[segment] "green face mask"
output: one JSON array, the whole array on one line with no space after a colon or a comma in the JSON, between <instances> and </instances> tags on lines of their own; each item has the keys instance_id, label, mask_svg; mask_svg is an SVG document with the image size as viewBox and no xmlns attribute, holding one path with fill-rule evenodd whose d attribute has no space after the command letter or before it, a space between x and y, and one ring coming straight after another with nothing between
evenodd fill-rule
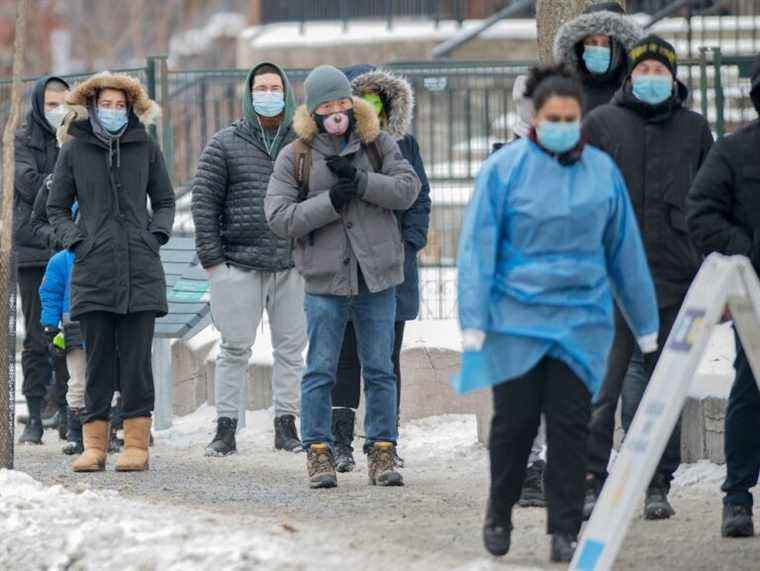
<instances>
[{"instance_id":1,"label":"green face mask","mask_svg":"<svg viewBox=\"0 0 760 571\"><path fill-rule=\"evenodd\" d=\"M383 109L383 103L381 98L378 94L374 93L368 93L364 95L363 94L362 99L368 102L375 110L378 116L382 113Z\"/></svg>"}]
</instances>

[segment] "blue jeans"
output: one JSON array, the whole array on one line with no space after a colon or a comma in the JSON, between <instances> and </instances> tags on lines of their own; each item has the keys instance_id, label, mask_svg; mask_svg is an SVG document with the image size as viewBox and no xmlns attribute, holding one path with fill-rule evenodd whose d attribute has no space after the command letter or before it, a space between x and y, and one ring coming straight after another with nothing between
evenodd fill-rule
<instances>
[{"instance_id":1,"label":"blue jeans","mask_svg":"<svg viewBox=\"0 0 760 571\"><path fill-rule=\"evenodd\" d=\"M336 380L336 372L347 323L350 317L354 325L364 383L366 448L378 441L397 442L397 410L396 379L392 361L396 300L394 288L372 294L363 287L357 296L305 295L305 307L309 345L306 367L301 387L301 426L302 440L305 447L315 443L333 443L331 428L332 406L332 390Z\"/></svg>"}]
</instances>

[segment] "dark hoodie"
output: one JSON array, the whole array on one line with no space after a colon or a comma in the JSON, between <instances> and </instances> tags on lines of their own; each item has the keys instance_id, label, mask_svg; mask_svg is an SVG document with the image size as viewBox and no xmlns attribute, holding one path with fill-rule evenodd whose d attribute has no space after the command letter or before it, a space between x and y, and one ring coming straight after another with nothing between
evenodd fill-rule
<instances>
[{"instance_id":1,"label":"dark hoodie","mask_svg":"<svg viewBox=\"0 0 760 571\"><path fill-rule=\"evenodd\" d=\"M661 309L681 304L701 262L688 236L685 215L685 200L692 182L706 158L713 140L707 119L683 106L689 91L680 81L670 100L656 106L645 105L633 95L630 80L616 94L612 103L600 106L586 117L583 127L588 143L608 153L622 172L634 208L657 291L658 302Z\"/></svg>"},{"instance_id":2,"label":"dark hoodie","mask_svg":"<svg viewBox=\"0 0 760 571\"><path fill-rule=\"evenodd\" d=\"M750 258L756 272L760 273L760 157L757 152L760 147L760 120L756 119L734 133L719 140L713 147L691 188L687 201L688 225L692 238L702 254L707 255L713 251L726 255L743 255ZM757 112L760 113L760 56L758 56L752 75L751 97Z\"/></svg>"},{"instance_id":3,"label":"dark hoodie","mask_svg":"<svg viewBox=\"0 0 760 571\"><path fill-rule=\"evenodd\" d=\"M296 103L293 91L284 71L274 64L263 62L252 68L247 77L242 97L243 118L213 136L202 153L192 185L192 212L195 229L196 249L203 268L210 268L227 262L247 270L271 271L283 271L294 267L291 240L276 237L270 229L264 213L264 201L274 162L281 149L296 138L291 125ZM251 87L256 70L263 65L271 65L280 71L285 91L285 106L277 140L271 148L271 155L264 140L261 127L252 104Z\"/></svg>"},{"instance_id":4,"label":"dark hoodie","mask_svg":"<svg viewBox=\"0 0 760 571\"><path fill-rule=\"evenodd\" d=\"M610 102L613 96L623 83L628 73L627 51L644 36L644 31L634 19L626 15L624 9L614 2L606 2L588 7L584 13L560 28L555 39L554 48L555 61L566 63L579 74L584 88L584 113L588 113L600 105ZM610 70L604 74L593 74L586 68L583 58L583 41L586 37L599 34L611 37L612 60Z\"/></svg>"},{"instance_id":5,"label":"dark hoodie","mask_svg":"<svg viewBox=\"0 0 760 571\"><path fill-rule=\"evenodd\" d=\"M400 222L405 248L404 282L397 287L397 321L415 320L419 312L419 278L417 253L426 246L431 210L430 187L417 141L410 133L414 103L413 89L407 80L388 71L368 65L357 65L345 69L344 72L350 81L355 95L359 96L370 86L376 87L383 102L386 118L384 129L396 139L403 156L411 165L421 182L420 192L415 202L408 210L396 212Z\"/></svg>"},{"instance_id":6,"label":"dark hoodie","mask_svg":"<svg viewBox=\"0 0 760 571\"><path fill-rule=\"evenodd\" d=\"M45 118L44 103L45 86L53 79L68 85L63 79L53 76L44 76L35 83L31 97L31 106L24 123L15 133L14 211L13 232L14 246L18 267L44 267L52 253L48 243L34 234L30 222L31 213L36 198L47 176L53 172L59 151L54 131Z\"/></svg>"}]
</instances>

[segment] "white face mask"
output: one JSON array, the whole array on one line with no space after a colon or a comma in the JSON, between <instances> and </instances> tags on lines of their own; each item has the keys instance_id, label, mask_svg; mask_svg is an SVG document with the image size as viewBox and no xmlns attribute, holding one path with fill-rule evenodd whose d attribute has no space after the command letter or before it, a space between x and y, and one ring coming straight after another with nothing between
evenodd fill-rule
<instances>
[{"instance_id":1,"label":"white face mask","mask_svg":"<svg viewBox=\"0 0 760 571\"><path fill-rule=\"evenodd\" d=\"M53 110L45 112L45 118L50 125L53 129L57 129L62 123L66 115L67 111L65 105L61 104L54 108Z\"/></svg>"}]
</instances>

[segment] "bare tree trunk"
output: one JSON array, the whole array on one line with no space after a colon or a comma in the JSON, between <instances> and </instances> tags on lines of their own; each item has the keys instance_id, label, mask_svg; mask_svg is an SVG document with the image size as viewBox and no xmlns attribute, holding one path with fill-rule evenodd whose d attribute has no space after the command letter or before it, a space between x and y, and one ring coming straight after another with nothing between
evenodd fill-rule
<instances>
[{"instance_id":1,"label":"bare tree trunk","mask_svg":"<svg viewBox=\"0 0 760 571\"><path fill-rule=\"evenodd\" d=\"M587 7L594 4L600 3L600 0L537 0L536 16L537 26L539 59L542 64L549 64L553 62L552 47L556 33L561 25L577 16ZM625 0L615 0L620 4L625 8Z\"/></svg>"},{"instance_id":2,"label":"bare tree trunk","mask_svg":"<svg viewBox=\"0 0 760 571\"><path fill-rule=\"evenodd\" d=\"M12 236L14 189L14 135L19 120L23 90L22 78L24 66L23 56L26 36L26 0L16 0L16 11L12 93L10 114L3 135L3 174L2 225L0 229L0 467L11 469L13 465L14 410L15 392L13 385L14 374L12 370L15 360L15 323L10 322L15 319L14 312L10 311L11 299L15 294L13 275Z\"/></svg>"}]
</instances>

